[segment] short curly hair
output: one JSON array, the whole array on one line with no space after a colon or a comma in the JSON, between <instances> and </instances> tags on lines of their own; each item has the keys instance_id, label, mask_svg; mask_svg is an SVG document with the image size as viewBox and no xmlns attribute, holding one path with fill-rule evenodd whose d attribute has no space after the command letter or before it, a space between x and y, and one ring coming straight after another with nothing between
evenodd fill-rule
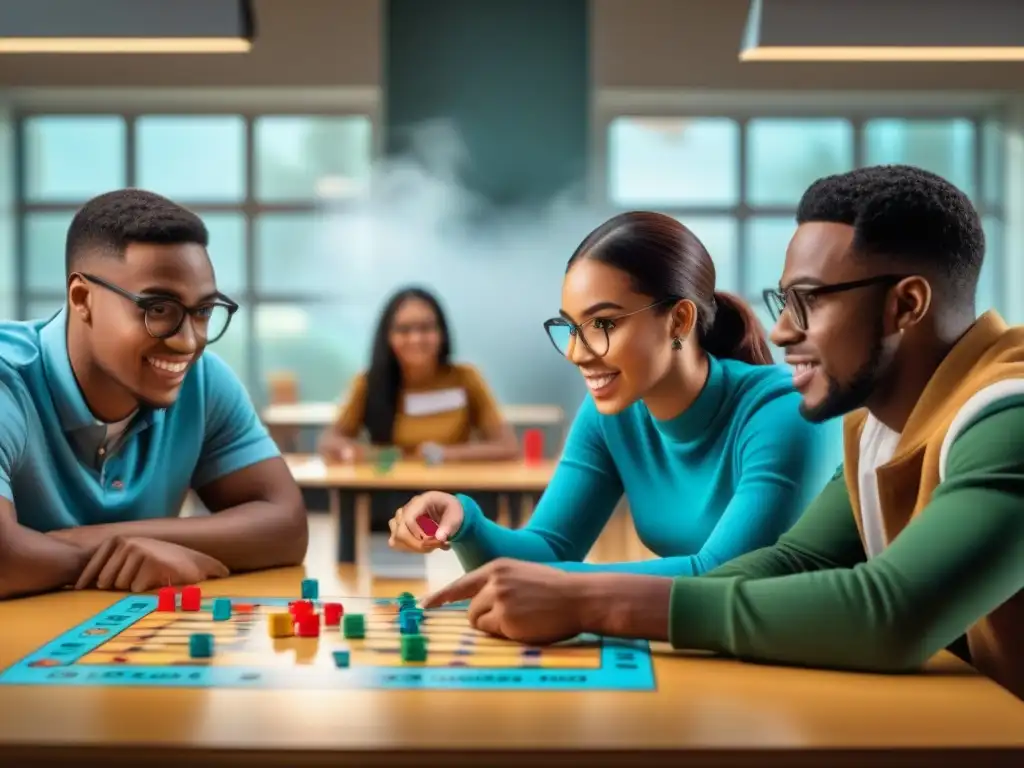
<instances>
[{"instance_id":1,"label":"short curly hair","mask_svg":"<svg viewBox=\"0 0 1024 768\"><path fill-rule=\"evenodd\" d=\"M76 270L79 258L87 252L99 251L121 259L130 243L177 244L192 243L207 247L210 241L207 228L199 216L167 198L151 192L137 189L122 189L99 195L85 203L76 213L68 229L65 247L66 272L70 274Z\"/></svg>"},{"instance_id":2,"label":"short curly hair","mask_svg":"<svg viewBox=\"0 0 1024 768\"><path fill-rule=\"evenodd\" d=\"M808 188L797 207L797 223L818 222L840 223L854 227L853 249L856 255L893 260L940 282L935 288L945 288L948 299L973 302L985 252L985 238L980 216L966 194L941 176L917 167L905 165L880 165L860 169L819 179Z\"/></svg>"}]
</instances>

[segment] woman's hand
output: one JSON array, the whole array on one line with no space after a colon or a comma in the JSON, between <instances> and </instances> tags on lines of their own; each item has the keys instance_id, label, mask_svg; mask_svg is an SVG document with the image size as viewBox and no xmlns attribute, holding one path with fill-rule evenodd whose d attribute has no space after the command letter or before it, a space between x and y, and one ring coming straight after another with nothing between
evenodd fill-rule
<instances>
[{"instance_id":1,"label":"woman's hand","mask_svg":"<svg viewBox=\"0 0 1024 768\"><path fill-rule=\"evenodd\" d=\"M419 553L426 553L441 549L450 549L449 538L459 530L464 520L464 513L461 504L456 497L446 493L432 491L414 497L403 507L398 509L394 516L389 522L391 533L388 545L397 550Z\"/></svg>"}]
</instances>

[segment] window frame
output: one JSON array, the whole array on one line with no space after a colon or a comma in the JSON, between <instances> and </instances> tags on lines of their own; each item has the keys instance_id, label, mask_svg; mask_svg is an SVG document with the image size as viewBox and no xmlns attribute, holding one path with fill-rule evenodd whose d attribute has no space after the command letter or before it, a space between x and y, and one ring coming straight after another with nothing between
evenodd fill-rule
<instances>
[{"instance_id":1,"label":"window frame","mask_svg":"<svg viewBox=\"0 0 1024 768\"><path fill-rule=\"evenodd\" d=\"M353 93L330 93L320 97L295 100L287 97L232 104L230 98L220 100L221 108L206 107L205 101L216 103L214 95L209 93L189 99L189 94L174 94L163 102L149 103L150 99L132 99L130 107L123 99L106 100L100 94L95 100L79 103L83 95L30 106L14 106L11 116L13 125L15 226L14 239L14 310L18 319L27 319L28 306L47 302L62 303L66 295L64 291L45 291L29 288L26 244L27 215L34 213L72 213L87 201L36 202L26 199L26 123L34 117L65 117L118 116L125 120L125 182L129 188L137 183L138 174L136 152L138 119L149 116L186 117L241 117L244 124L244 155L245 189L243 198L237 203L182 202L201 217L213 213L241 214L245 220L244 288L232 297L246 310L237 314L233 323L241 323L245 368L240 375L255 400L262 400L266 387L260 379L261 365L259 345L256 336L256 316L261 306L323 302L347 298L336 291L265 292L258 289L259 255L256 240L257 221L261 215L279 213L323 213L323 203L314 199L283 202L261 202L256 195L256 121L264 117L359 117L369 120L371 162L377 160L382 145L377 90L353 89ZM330 205L344 206L344 200ZM335 281L323 281L329 287Z\"/></svg>"},{"instance_id":2,"label":"window frame","mask_svg":"<svg viewBox=\"0 0 1024 768\"><path fill-rule=\"evenodd\" d=\"M865 125L875 119L918 121L969 120L975 132L972 163L975 204L983 221L993 218L1004 231L1000 250L986 252L986 267L993 271L995 286L992 305L1001 313L1005 312L1010 298L1007 280L1005 192L996 203L986 200L986 128L992 121L1006 125L1006 117L999 101L986 94L970 97L937 93L893 94L887 95L853 93L845 96L762 92L747 94L706 94L608 89L597 94L592 114L591 199L595 204L614 211L629 209L612 199L609 186L611 161L610 129L617 118L731 119L739 125L736 172L737 204L722 206L649 206L684 221L689 217L733 217L736 223L735 285L722 290L736 290L759 308L762 296L745 294L751 252L747 224L751 218L794 217L796 205L753 205L748 202L749 124L758 119L841 119L850 122L853 136L853 168L865 165ZM1002 158L996 165L1005 166L1005 136L999 151Z\"/></svg>"}]
</instances>

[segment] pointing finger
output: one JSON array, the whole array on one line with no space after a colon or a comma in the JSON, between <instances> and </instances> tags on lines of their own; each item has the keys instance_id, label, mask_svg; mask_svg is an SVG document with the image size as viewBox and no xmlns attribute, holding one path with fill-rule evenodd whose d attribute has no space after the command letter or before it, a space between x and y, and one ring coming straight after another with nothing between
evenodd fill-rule
<instances>
[{"instance_id":1,"label":"pointing finger","mask_svg":"<svg viewBox=\"0 0 1024 768\"><path fill-rule=\"evenodd\" d=\"M489 566L484 566L463 576L425 598L422 604L424 608L434 608L452 602L456 602L474 597L486 584L490 575L490 570Z\"/></svg>"}]
</instances>

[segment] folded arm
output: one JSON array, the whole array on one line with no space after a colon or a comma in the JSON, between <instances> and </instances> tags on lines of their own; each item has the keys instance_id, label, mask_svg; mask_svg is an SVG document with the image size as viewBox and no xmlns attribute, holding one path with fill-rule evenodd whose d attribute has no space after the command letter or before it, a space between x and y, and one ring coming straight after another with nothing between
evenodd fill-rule
<instances>
[{"instance_id":1,"label":"folded arm","mask_svg":"<svg viewBox=\"0 0 1024 768\"><path fill-rule=\"evenodd\" d=\"M277 447L265 429L240 382L221 360L211 355L204 360L207 392L206 432L202 451L191 481L204 505L213 514L192 517L152 519L91 526L56 533L58 537L68 537L74 542L95 546L113 536L153 538L197 550L223 563L232 572L300 564L305 554L308 539L307 520L301 493Z\"/></svg>"},{"instance_id":2,"label":"folded arm","mask_svg":"<svg viewBox=\"0 0 1024 768\"><path fill-rule=\"evenodd\" d=\"M31 595L60 589L76 581L89 559L91 552L77 545L62 541L27 528L18 524L13 504L8 498L0 498L0 599Z\"/></svg>"}]
</instances>

